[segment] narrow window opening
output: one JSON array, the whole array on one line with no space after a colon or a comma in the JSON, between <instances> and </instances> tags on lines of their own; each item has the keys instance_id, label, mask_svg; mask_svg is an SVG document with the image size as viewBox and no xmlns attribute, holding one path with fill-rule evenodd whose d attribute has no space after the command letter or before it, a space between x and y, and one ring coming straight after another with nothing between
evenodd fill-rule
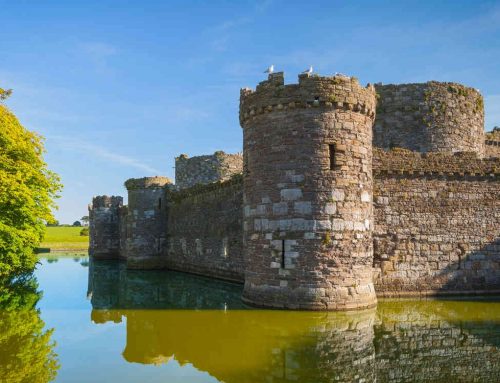
<instances>
[{"instance_id":1,"label":"narrow window opening","mask_svg":"<svg viewBox=\"0 0 500 383\"><path fill-rule=\"evenodd\" d=\"M160 199L159 197L158 208L161 209L162 203L161 197Z\"/></svg>"},{"instance_id":2,"label":"narrow window opening","mask_svg":"<svg viewBox=\"0 0 500 383\"><path fill-rule=\"evenodd\" d=\"M336 152L335 148L335 144L329 144L329 152L330 166L330 170L334 170L336 164L335 161L335 152Z\"/></svg>"},{"instance_id":3,"label":"narrow window opening","mask_svg":"<svg viewBox=\"0 0 500 383\"><path fill-rule=\"evenodd\" d=\"M284 269L285 267L285 241L283 238L282 242L282 246L281 259L281 268Z\"/></svg>"}]
</instances>

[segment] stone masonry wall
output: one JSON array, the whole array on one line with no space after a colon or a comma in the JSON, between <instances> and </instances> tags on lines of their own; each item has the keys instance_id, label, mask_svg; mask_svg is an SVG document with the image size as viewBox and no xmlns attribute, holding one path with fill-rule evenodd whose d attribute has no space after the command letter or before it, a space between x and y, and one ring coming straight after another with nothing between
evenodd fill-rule
<instances>
[{"instance_id":1,"label":"stone masonry wall","mask_svg":"<svg viewBox=\"0 0 500 383\"><path fill-rule=\"evenodd\" d=\"M166 177L147 177L138 179L130 179L126 181L125 185L128 191L128 203L125 227L122 231L126 234L125 249L128 268L155 268L162 267L163 261L161 256L164 252L165 240L165 235L167 223L167 205L165 197L165 189L171 185L171 181Z\"/></svg>"},{"instance_id":2,"label":"stone masonry wall","mask_svg":"<svg viewBox=\"0 0 500 383\"><path fill-rule=\"evenodd\" d=\"M97 258L116 258L120 256L120 216L119 212L123 205L123 201L122 197L116 196L95 196L88 208L89 210L89 254Z\"/></svg>"},{"instance_id":3,"label":"stone masonry wall","mask_svg":"<svg viewBox=\"0 0 500 383\"><path fill-rule=\"evenodd\" d=\"M221 150L211 155L206 155L189 158L184 153L175 159L175 183L177 187L181 189L190 187L199 183L203 184L207 184L212 182L229 180L234 175L242 172L243 160L241 153L233 154L227 154Z\"/></svg>"},{"instance_id":4,"label":"stone masonry wall","mask_svg":"<svg viewBox=\"0 0 500 383\"><path fill-rule=\"evenodd\" d=\"M166 266L171 269L236 281L243 282L242 225L243 198L241 176L234 176L231 180L205 185L200 185L180 191L172 191L168 193L169 203L167 237L168 246L166 258Z\"/></svg>"},{"instance_id":5,"label":"stone masonry wall","mask_svg":"<svg viewBox=\"0 0 500 383\"><path fill-rule=\"evenodd\" d=\"M389 152L374 149L374 206L375 210L374 251L374 266L378 272L375 282L377 296L394 296L461 293L500 292L500 159L478 160L466 155L447 156L443 155L424 155L401 150Z\"/></svg>"},{"instance_id":6,"label":"stone masonry wall","mask_svg":"<svg viewBox=\"0 0 500 383\"><path fill-rule=\"evenodd\" d=\"M483 98L477 90L454 83L443 83L433 81L421 84L383 85L375 85L378 97L377 116L373 129L374 145L386 149L397 147L423 152L450 152L469 151L476 152L481 157L484 153L484 111Z\"/></svg>"},{"instance_id":7,"label":"stone masonry wall","mask_svg":"<svg viewBox=\"0 0 500 383\"><path fill-rule=\"evenodd\" d=\"M375 94L373 86L362 87L356 79L342 76L328 77L301 75L298 84L284 85L284 73L274 73L254 90L242 89L240 101L240 120L244 133L244 227L245 277L244 300L255 305L287 308L344 310L373 306L376 302L372 281L372 150L372 127L375 110Z\"/></svg>"},{"instance_id":8,"label":"stone masonry wall","mask_svg":"<svg viewBox=\"0 0 500 383\"><path fill-rule=\"evenodd\" d=\"M500 127L495 127L492 132L487 132L485 136L485 157L494 157L499 158L500 156Z\"/></svg>"}]
</instances>

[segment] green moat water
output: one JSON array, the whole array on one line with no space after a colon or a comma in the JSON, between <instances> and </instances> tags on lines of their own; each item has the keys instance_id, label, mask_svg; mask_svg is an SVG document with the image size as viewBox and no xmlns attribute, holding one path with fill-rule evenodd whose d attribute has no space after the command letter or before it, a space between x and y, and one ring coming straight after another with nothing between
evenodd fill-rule
<instances>
[{"instance_id":1,"label":"green moat water","mask_svg":"<svg viewBox=\"0 0 500 383\"><path fill-rule=\"evenodd\" d=\"M55 377L56 382L317 382L500 382L500 302L490 298L481 300L380 301L376 310L352 313L294 312L250 309L239 301L242 286L179 273L128 271L118 262L93 262L84 257L42 258L36 276L39 291L44 292L34 311L28 307L38 298L33 285L12 287L1 295L0 328L0 382L46 382Z\"/></svg>"}]
</instances>

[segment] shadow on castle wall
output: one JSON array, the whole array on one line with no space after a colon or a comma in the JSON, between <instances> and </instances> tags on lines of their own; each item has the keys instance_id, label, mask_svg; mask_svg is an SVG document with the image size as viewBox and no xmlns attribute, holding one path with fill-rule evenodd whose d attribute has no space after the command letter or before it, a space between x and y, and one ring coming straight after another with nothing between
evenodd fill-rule
<instances>
[{"instance_id":1,"label":"shadow on castle wall","mask_svg":"<svg viewBox=\"0 0 500 383\"><path fill-rule=\"evenodd\" d=\"M395 266L396 272L392 274L392 270L384 276L384 268L379 269L378 281L380 288L378 295L384 297L419 297L432 296L438 298L445 298L450 296L464 300L477 300L479 296L493 296L491 300L497 301L496 296L500 296L500 238L498 238L476 250L466 251L463 245L459 244L443 257L443 263L447 266L438 267L438 271L428 270L419 270L414 272L417 278L411 278L412 268L417 269L418 265L408 261L404 263L410 275L406 274L404 278L398 277L403 270L397 270L399 266ZM398 248L397 238L392 247ZM450 257L457 260L450 262Z\"/></svg>"},{"instance_id":2,"label":"shadow on castle wall","mask_svg":"<svg viewBox=\"0 0 500 383\"><path fill-rule=\"evenodd\" d=\"M485 295L500 294L500 238L496 238L494 241L485 245L478 250L472 251L463 255L464 251L458 255L460 261L451 263L436 276L434 281L432 281L432 285L443 285L438 293L459 295L464 294L461 298L465 299L473 295Z\"/></svg>"}]
</instances>

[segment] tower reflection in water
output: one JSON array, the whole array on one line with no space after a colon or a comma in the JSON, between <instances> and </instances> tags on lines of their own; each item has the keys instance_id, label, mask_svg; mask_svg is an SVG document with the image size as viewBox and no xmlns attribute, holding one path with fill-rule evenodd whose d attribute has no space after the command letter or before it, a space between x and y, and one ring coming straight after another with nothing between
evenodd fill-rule
<instances>
[{"instance_id":1,"label":"tower reflection in water","mask_svg":"<svg viewBox=\"0 0 500 383\"><path fill-rule=\"evenodd\" d=\"M127 338L123 356L129 362L149 364L168 363L172 358L181 364L188 363L224 382L278 382L289 381L312 382L407 382L472 381L487 382L500 381L500 303L443 301L382 301L376 310L348 313L298 312L248 309L240 300L242 286L174 272L128 271L118 262L92 261L89 270L89 293L93 307L92 320L97 323L109 321L120 322L125 316L127 323Z\"/></svg>"}]
</instances>

